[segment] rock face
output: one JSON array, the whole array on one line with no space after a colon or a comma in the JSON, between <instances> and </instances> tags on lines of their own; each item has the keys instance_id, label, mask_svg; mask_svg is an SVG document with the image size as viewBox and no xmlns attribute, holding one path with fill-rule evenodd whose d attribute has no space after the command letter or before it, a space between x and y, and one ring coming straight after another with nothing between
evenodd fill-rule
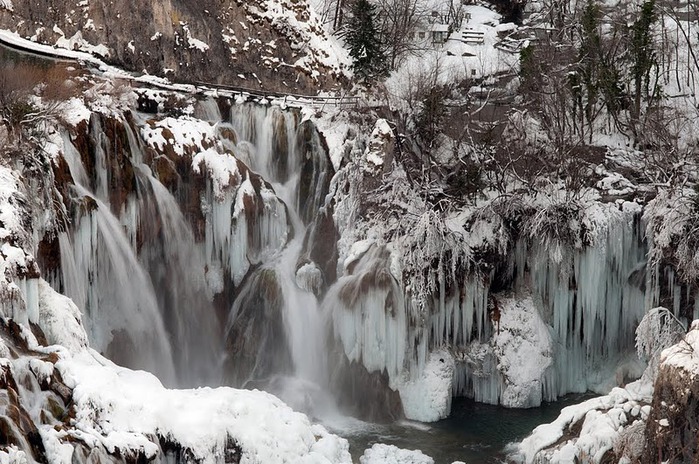
<instances>
[{"instance_id":1,"label":"rock face","mask_svg":"<svg viewBox=\"0 0 699 464\"><path fill-rule=\"evenodd\" d=\"M282 312L284 304L282 290L274 270L262 269L255 272L244 285L229 316L230 326L227 332L227 348L228 356L225 367L226 383L236 387L252 386L274 374L282 374L290 371L292 365L287 340L284 329Z\"/></svg>"},{"instance_id":2,"label":"rock face","mask_svg":"<svg viewBox=\"0 0 699 464\"><path fill-rule=\"evenodd\" d=\"M0 27L18 32L22 36L42 43L94 53L109 62L133 71L165 76L179 80L222 83L249 88L260 88L263 82L266 90L283 90L289 93L330 87L343 80L348 61L346 53L332 42L325 32L321 22L306 2L265 0L254 1L206 0L195 3L175 0L141 0L137 2L90 0L74 3L40 0L29 2L15 2L13 11L0 8Z\"/></svg>"},{"instance_id":3,"label":"rock face","mask_svg":"<svg viewBox=\"0 0 699 464\"><path fill-rule=\"evenodd\" d=\"M699 442L696 437L699 432L699 350L699 321L695 321L685 340L664 351L662 355L660 368L655 385L651 413L646 425L646 442L642 462L697 462L699 458Z\"/></svg>"},{"instance_id":4,"label":"rock face","mask_svg":"<svg viewBox=\"0 0 699 464\"><path fill-rule=\"evenodd\" d=\"M403 407L399 392L389 387L388 378L385 372L377 371L369 372L362 364L355 362L349 362L344 353L338 353L336 358L335 369L331 376L331 390L337 394L340 408L347 413L367 421L382 423L389 423L404 418Z\"/></svg>"}]
</instances>

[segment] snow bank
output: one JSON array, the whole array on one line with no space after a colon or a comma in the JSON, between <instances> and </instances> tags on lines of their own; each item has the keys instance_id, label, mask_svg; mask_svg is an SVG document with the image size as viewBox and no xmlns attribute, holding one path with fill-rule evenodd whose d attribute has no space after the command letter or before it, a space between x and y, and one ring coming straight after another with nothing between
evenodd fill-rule
<instances>
[{"instance_id":1,"label":"snow bank","mask_svg":"<svg viewBox=\"0 0 699 464\"><path fill-rule=\"evenodd\" d=\"M241 453L241 463L265 463L302 462L308 464L351 463L347 440L330 434L321 426L311 424L305 415L293 411L280 400L268 393L227 388L201 388L193 390L168 390L150 373L120 368L91 350L77 354L66 356L56 364L66 384L73 388L73 401L75 408L74 430L62 431L44 430L63 440L77 439L96 446L101 445L111 453L118 452L126 456L141 452L151 459L161 451L158 439L177 444L189 452L195 461L205 463L220 462L238 446Z\"/></svg>"},{"instance_id":2,"label":"snow bank","mask_svg":"<svg viewBox=\"0 0 699 464\"><path fill-rule=\"evenodd\" d=\"M40 278L39 285L39 323L49 344L63 346L73 353L79 352L88 347L88 338L82 323L81 312L71 299L58 293L44 280Z\"/></svg>"},{"instance_id":3,"label":"snow bank","mask_svg":"<svg viewBox=\"0 0 699 464\"><path fill-rule=\"evenodd\" d=\"M430 457L417 450L404 450L392 445L380 444L374 444L371 448L367 449L360 458L360 464L434 464L434 460Z\"/></svg>"},{"instance_id":4,"label":"snow bank","mask_svg":"<svg viewBox=\"0 0 699 464\"><path fill-rule=\"evenodd\" d=\"M579 404L564 408L558 418L552 423L540 425L524 440L513 447L513 459L519 462L531 463L535 462L568 463L581 459L586 462L600 462L606 452L613 449L614 445L623 437L623 430L637 422L646 420L650 411L650 404L652 393L652 385L638 381L623 388L615 388L607 395L591 399ZM581 428L578 436L564 438L574 425L580 425L582 420Z\"/></svg>"}]
</instances>

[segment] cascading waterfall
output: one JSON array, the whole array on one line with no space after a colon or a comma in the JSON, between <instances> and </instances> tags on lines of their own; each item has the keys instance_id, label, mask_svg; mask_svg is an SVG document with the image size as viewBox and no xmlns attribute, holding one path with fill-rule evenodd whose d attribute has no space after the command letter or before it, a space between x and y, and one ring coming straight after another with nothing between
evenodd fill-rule
<instances>
[{"instance_id":1,"label":"cascading waterfall","mask_svg":"<svg viewBox=\"0 0 699 464\"><path fill-rule=\"evenodd\" d=\"M215 100L203 100L195 110L215 140L191 156L190 171L211 169L210 163L228 166L227 185L210 172L202 177L196 195L203 220L195 235L191 211L185 214L183 202L192 177L181 178L179 187L166 187L150 167L143 128L138 136L126 122L123 135L135 181L127 196L115 194L110 164L118 145L105 132L105 122L94 116L90 124L95 154L92 165L86 167L68 135L64 134L65 157L76 184L78 207L74 230L61 236L61 272L52 281L86 310L86 321L94 346L109 353L127 353L125 364L137 365L128 353L152 353L142 366L183 385L216 384L221 378L237 386L265 387L297 407L320 414L311 404L333 385L335 351L339 346L348 362L362 367L370 377L358 382L359 388L399 388L404 381L417 381L433 351L447 347L456 360L452 394L469 396L486 403L499 403L507 386L490 343L499 330L491 319L491 304L500 297L489 289L493 276L467 275L448 286L443 275L428 308L419 308L395 272L391 247L375 243L336 270L345 273L337 280L310 257L309 233L324 202L331 171L319 134L295 112L272 106L241 104L231 107L230 123L223 122ZM647 308L660 299L658 287L669 288L677 313L682 295L671 274L652 273L645 267L645 245L636 211L615 212L610 205L607 227L601 229L592 247L564 248L561 257L554 257L537 241L521 238L508 260L514 297L530 296L540 317L550 326L553 364L542 373L540 398L530 398L530 405L599 386L633 349L633 330ZM137 127L155 127L145 114L131 117ZM144 327L154 328L158 336L144 337ZM228 298L215 308L216 295ZM355 368L339 363L353 375Z\"/></svg>"},{"instance_id":2,"label":"cascading waterfall","mask_svg":"<svg viewBox=\"0 0 699 464\"><path fill-rule=\"evenodd\" d=\"M275 378L271 389L292 405L308 411L313 402L309 400L308 394L321 392L325 382L325 322L316 297L312 290L316 285L308 282L308 273L297 269L307 228L299 214L302 161L300 156L299 131L295 113L282 111L275 106L263 110L246 105L232 108L231 121L244 148L244 157L251 169L270 182L276 194L285 203L293 234L292 239L278 256L265 263L260 271L274 273L281 291L283 324L290 352L294 378L283 379ZM234 319L239 310L235 304L231 315Z\"/></svg>"},{"instance_id":3,"label":"cascading waterfall","mask_svg":"<svg viewBox=\"0 0 699 464\"><path fill-rule=\"evenodd\" d=\"M169 191L153 177L148 167L142 163L142 148L128 124L123 126L129 143L129 153L137 184L136 191L131 192L122 210L121 220L114 216L109 205L104 202L117 187L109 185L108 162L109 142L95 116L90 125L95 140L94 193L86 188L91 182L79 154L67 134L63 134L64 155L74 180L79 204L73 232L60 234L61 273L52 279L55 287L60 288L86 311L85 321L93 346L119 362L155 372L165 383L182 385L219 384L221 348L218 326L204 272L205 266L202 247L196 244L189 225L185 222L179 207ZM171 338L178 342L174 349L170 343Z\"/></svg>"},{"instance_id":4,"label":"cascading waterfall","mask_svg":"<svg viewBox=\"0 0 699 464\"><path fill-rule=\"evenodd\" d=\"M218 153L201 152L187 169L201 169L204 163L230 163L230 152L238 159L231 168L237 178L226 191L214 173L206 175L198 196L204 221L196 240L190 217L184 218L181 192L189 187L184 183L174 191L165 187L148 165L147 146L131 128L131 122L93 116L89 124L91 149L88 166L67 133L63 134L64 155L75 183L76 216L73 229L60 235L61 267L51 281L86 310L85 322L94 346L120 362L156 372L165 383L184 385L216 385L222 377L236 384L266 386L302 406L327 386L325 347L327 325L316 296L324 284L322 272L304 256L306 231L327 191L329 162L316 130L301 123L297 112L256 105L234 105L229 123L223 123L215 100L201 100L194 113L209 122L218 144ZM251 315L261 291L263 306L279 306L282 332L268 339L264 332L276 333L264 319L274 319L272 315ZM217 294L233 297L224 330L212 302ZM287 367L282 354L277 362L264 360L271 348L289 353ZM151 127L146 115L136 113L129 117L138 127ZM268 340L257 346L239 340L258 337ZM223 360L224 340L228 340L229 360Z\"/></svg>"},{"instance_id":5,"label":"cascading waterfall","mask_svg":"<svg viewBox=\"0 0 699 464\"><path fill-rule=\"evenodd\" d=\"M76 219L77 224L70 235L64 232L59 237L62 271L59 282L53 282L55 287L59 287L84 310L86 316L85 323L92 344L97 350L106 352L116 361L155 372L167 384L175 381L175 370L172 358L172 350L150 279L135 255L119 221L102 201L93 198L85 188L76 183L76 191L86 208Z\"/></svg>"}]
</instances>

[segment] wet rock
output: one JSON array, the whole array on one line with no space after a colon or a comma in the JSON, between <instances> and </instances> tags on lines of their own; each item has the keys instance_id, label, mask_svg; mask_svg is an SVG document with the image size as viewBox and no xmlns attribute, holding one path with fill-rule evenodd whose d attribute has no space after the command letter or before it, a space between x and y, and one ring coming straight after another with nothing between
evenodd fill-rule
<instances>
[{"instance_id":1,"label":"wet rock","mask_svg":"<svg viewBox=\"0 0 699 464\"><path fill-rule=\"evenodd\" d=\"M305 262L312 262L319 268L322 274L324 284L329 285L337 280L337 264L338 256L337 243L340 237L334 222L332 205L322 209L317 213L304 238L303 251Z\"/></svg>"},{"instance_id":2,"label":"wet rock","mask_svg":"<svg viewBox=\"0 0 699 464\"><path fill-rule=\"evenodd\" d=\"M404 418L404 414L399 392L390 388L388 376L385 370L381 372L377 371L371 373L361 364L349 361L341 349L335 351L330 363L334 368L331 374L330 387L338 399L340 408L346 413L362 420L379 423L389 423Z\"/></svg>"},{"instance_id":3,"label":"wet rock","mask_svg":"<svg viewBox=\"0 0 699 464\"><path fill-rule=\"evenodd\" d=\"M334 172L329 158L327 144L314 125L308 120L301 124L298 135L301 166L299 196L299 213L304 223L309 224L324 204Z\"/></svg>"},{"instance_id":4,"label":"wet rock","mask_svg":"<svg viewBox=\"0 0 699 464\"><path fill-rule=\"evenodd\" d=\"M226 339L227 358L224 367L224 375L226 383L235 387L243 387L252 382L268 378L274 374L289 374L293 366L283 321L283 299L282 290L275 271L263 268L253 272L241 285L241 289L229 316L229 328Z\"/></svg>"}]
</instances>

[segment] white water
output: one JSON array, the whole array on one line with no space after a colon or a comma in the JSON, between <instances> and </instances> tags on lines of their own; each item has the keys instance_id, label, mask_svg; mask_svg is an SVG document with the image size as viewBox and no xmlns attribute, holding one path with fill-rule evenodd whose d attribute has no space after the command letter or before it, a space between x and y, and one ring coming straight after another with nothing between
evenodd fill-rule
<instances>
[{"instance_id":1,"label":"white water","mask_svg":"<svg viewBox=\"0 0 699 464\"><path fill-rule=\"evenodd\" d=\"M160 305L168 314L169 331L178 342L177 359L176 363L179 367L179 381L181 385L201 385L216 386L220 381L220 362L223 349L215 311L212 304L213 293L206 280L206 266L202 247L196 244L190 227L184 218L178 205L170 192L151 175L146 174L156 204L159 221L162 230L158 237L160 248L153 245L144 247L139 258L147 264L153 279L159 283L157 295Z\"/></svg>"},{"instance_id":2,"label":"white water","mask_svg":"<svg viewBox=\"0 0 699 464\"><path fill-rule=\"evenodd\" d=\"M158 375L163 382L171 384L175 382L175 369L172 356L172 350L150 279L135 255L119 221L102 201L94 199L96 208L76 218L77 224L71 234L64 232L59 235L63 291L84 311L85 317L84 321L92 346L99 351L119 354L119 360L135 367L150 370ZM79 185L75 186L76 191L80 198L91 198L91 192ZM119 337L114 347L115 336Z\"/></svg>"},{"instance_id":3,"label":"white water","mask_svg":"<svg viewBox=\"0 0 699 464\"><path fill-rule=\"evenodd\" d=\"M298 196L301 165L297 150L295 119L292 113L285 113L275 107L261 109L254 107L245 106L233 109L232 122L240 139L248 141L247 150L251 169L271 183L277 196L284 202L293 230L293 238L278 256L264 265L274 269L282 290L284 325L290 347L296 380L292 380L289 385L276 392L292 404L299 403L299 390L321 390L325 382L326 349L324 342L326 335L326 322L315 296L310 290L297 285L297 266L303 245L306 229L298 213ZM280 159L285 163L286 168L279 167Z\"/></svg>"},{"instance_id":4,"label":"white water","mask_svg":"<svg viewBox=\"0 0 699 464\"><path fill-rule=\"evenodd\" d=\"M429 311L419 310L401 281L392 274L393 268L389 251L377 245L360 257L352 270L332 285L320 306L316 295L323 289L323 273L303 255L307 220L301 198L312 198L313 206L321 202L320 173L313 171L313 187L304 193L309 158L320 144L303 134L297 114L272 107L239 104L231 109L231 124L216 122L216 132L233 129L237 137L221 140L219 155L229 150L248 165L252 173L239 164L235 190L216 192L214 179L208 178L201 200L206 221L203 242L197 244L176 200L142 163L143 155L138 139L127 126L132 161L137 168L138 192L127 200L118 220L106 206L108 176L101 167L109 153L109 140L98 134L96 185L97 209L80 220L72 238L62 237L60 246L67 249L62 267L67 291L89 310L91 335L102 349L106 349L113 331L123 327L140 332L126 321L92 308L100 298L128 306L128 297L110 294L90 272L93 267L116 278L127 268L137 267L144 283L127 294L143 294L143 309L127 319L137 321L140 313L150 314L150 323L159 318L167 336L157 338L179 340L172 356L174 364L193 371L192 378L213 379L218 366L223 336L229 331L247 298L243 282L251 271L272 270L282 291L284 329L295 378L275 381L275 391L294 403L303 403L328 386L327 334L333 333L350 361L361 362L369 372L385 371L392 386L418 378L431 351L447 346L458 360L453 381L453 393L499 404L505 385L495 357L471 352L473 348L490 343L495 329L489 318L489 276L472 276L459 283L459 288L448 295L443 274ZM541 399L533 398L530 407L570 392L604 388L610 377L622 378L630 372L614 371L633 350L633 329L650 303L658 301L659 281L651 282L645 266L645 248L631 213L612 218L593 246L579 250L566 250L562 260L554 260L543 246L521 240L511 258L515 293L531 296L540 315L550 326L554 342L553 365L541 375ZM238 296L231 306L227 330L219 330L209 301L228 275ZM87 176L76 152L67 144L67 161L78 183L88 185ZM101 264L100 256L91 256L102 235L115 236L116 249L106 251L108 264ZM161 230L141 245L138 232L150 214ZM218 107L210 101L199 103L197 114L213 122L218 118ZM681 290L671 273L664 275L679 312ZM93 130L101 131L100 123L92 121Z\"/></svg>"}]
</instances>

